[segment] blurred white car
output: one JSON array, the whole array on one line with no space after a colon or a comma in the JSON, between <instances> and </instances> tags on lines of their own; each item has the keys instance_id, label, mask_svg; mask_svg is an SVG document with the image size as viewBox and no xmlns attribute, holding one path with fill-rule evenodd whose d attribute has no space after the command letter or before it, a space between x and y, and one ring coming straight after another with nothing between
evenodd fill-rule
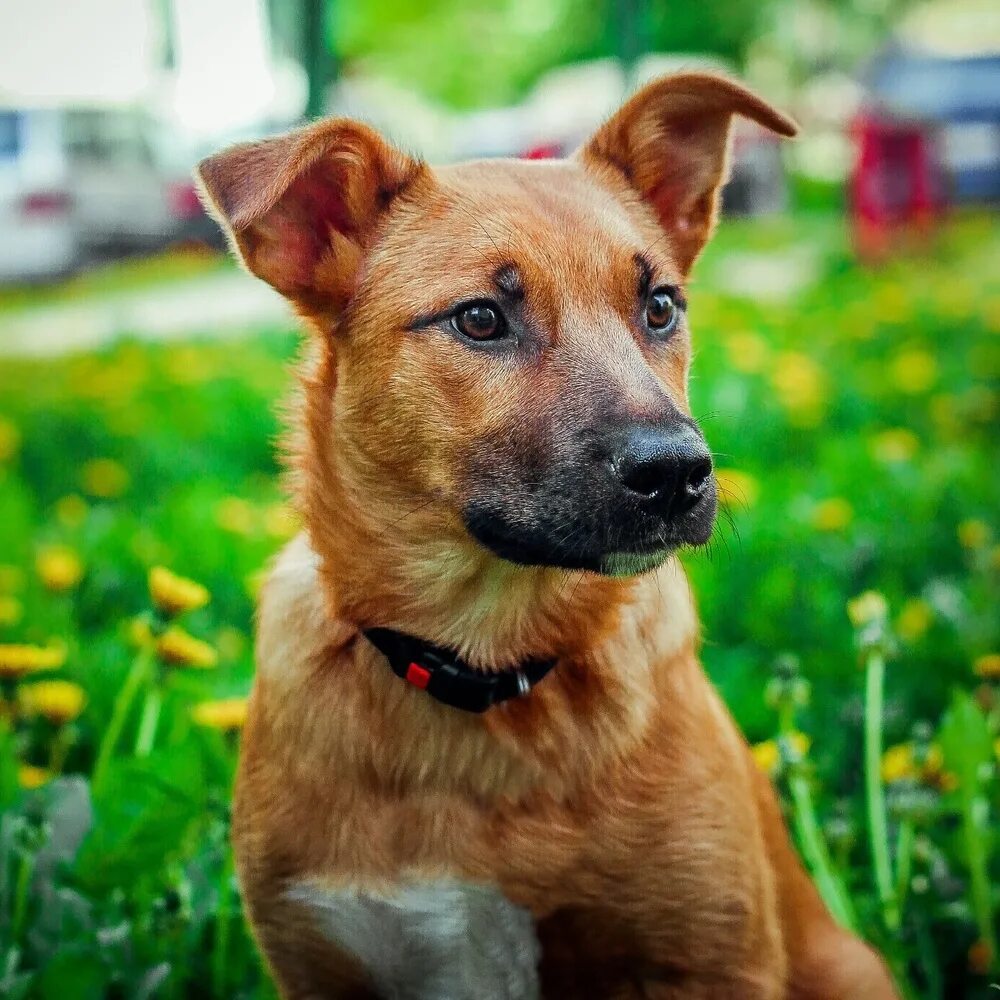
<instances>
[{"instance_id":1,"label":"blurred white car","mask_svg":"<svg viewBox=\"0 0 1000 1000\"><path fill-rule=\"evenodd\" d=\"M168 132L140 112L123 109L0 109L0 282L58 277L95 256L151 250L181 239L218 240L217 229L203 213L190 172L194 157Z\"/></svg>"},{"instance_id":2,"label":"blurred white car","mask_svg":"<svg viewBox=\"0 0 1000 1000\"><path fill-rule=\"evenodd\" d=\"M51 277L68 272L77 263L78 255L68 163L62 137L62 117L60 112L44 109L22 110L0 109L0 281L28 280Z\"/></svg>"},{"instance_id":3,"label":"blurred white car","mask_svg":"<svg viewBox=\"0 0 1000 1000\"><path fill-rule=\"evenodd\" d=\"M169 132L139 111L87 109L64 112L64 137L73 203L73 217L78 245L83 256L111 251L117 254L154 249L181 238L207 238L216 232L202 211L191 174L194 158Z\"/></svg>"}]
</instances>

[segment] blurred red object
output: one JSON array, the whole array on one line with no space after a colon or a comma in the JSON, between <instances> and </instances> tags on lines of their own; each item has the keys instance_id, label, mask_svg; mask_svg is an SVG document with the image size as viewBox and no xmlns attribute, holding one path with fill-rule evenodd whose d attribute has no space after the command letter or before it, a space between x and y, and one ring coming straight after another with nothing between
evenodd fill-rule
<instances>
[{"instance_id":1,"label":"blurred red object","mask_svg":"<svg viewBox=\"0 0 1000 1000\"><path fill-rule=\"evenodd\" d=\"M554 158L558 157L562 154L562 150L560 146L556 144L542 144L530 148L523 153L523 159L536 160Z\"/></svg>"},{"instance_id":2,"label":"blurred red object","mask_svg":"<svg viewBox=\"0 0 1000 1000\"><path fill-rule=\"evenodd\" d=\"M177 219L190 220L199 218L204 212L195 185L189 182L174 182L167 185L167 194L172 215Z\"/></svg>"},{"instance_id":3,"label":"blurred red object","mask_svg":"<svg viewBox=\"0 0 1000 1000\"><path fill-rule=\"evenodd\" d=\"M855 147L855 160L849 183L849 206L856 250L863 258L876 259L886 256L902 238L914 235L928 237L945 209L943 171L938 157L933 125L917 120L896 120L867 109L858 114L850 128Z\"/></svg>"}]
</instances>

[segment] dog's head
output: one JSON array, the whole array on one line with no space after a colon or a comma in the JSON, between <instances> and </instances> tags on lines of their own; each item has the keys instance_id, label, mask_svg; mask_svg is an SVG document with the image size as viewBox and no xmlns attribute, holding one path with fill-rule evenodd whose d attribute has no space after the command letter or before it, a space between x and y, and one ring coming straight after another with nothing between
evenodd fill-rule
<instances>
[{"instance_id":1,"label":"dog's head","mask_svg":"<svg viewBox=\"0 0 1000 1000\"><path fill-rule=\"evenodd\" d=\"M355 477L355 494L390 500L401 516L421 502L441 512L443 521L507 561L629 575L659 564L677 546L706 542L715 520L716 496L710 453L689 408L686 385L691 352L685 279L714 226L732 116L742 114L785 136L795 132L793 123L738 84L709 75L687 74L660 79L637 94L571 158L563 161L488 161L432 169L392 148L368 127L348 120L327 120L286 136L232 149L204 161L199 171L206 194L248 268L291 300L318 333L337 377L313 389L332 396L329 459Z\"/></svg>"}]
</instances>

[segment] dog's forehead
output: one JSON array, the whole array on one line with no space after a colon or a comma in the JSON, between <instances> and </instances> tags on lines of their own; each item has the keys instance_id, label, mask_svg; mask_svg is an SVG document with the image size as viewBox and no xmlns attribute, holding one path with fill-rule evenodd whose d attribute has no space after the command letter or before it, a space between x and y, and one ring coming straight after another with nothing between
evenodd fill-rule
<instances>
[{"instance_id":1,"label":"dog's forehead","mask_svg":"<svg viewBox=\"0 0 1000 1000\"><path fill-rule=\"evenodd\" d=\"M432 181L390 226L390 239L395 256L402 247L431 252L454 267L463 256L469 268L482 267L485 261L538 267L551 274L554 263L577 269L621 259L628 261L657 238L657 231L643 215L573 161L486 160L436 168Z\"/></svg>"}]
</instances>

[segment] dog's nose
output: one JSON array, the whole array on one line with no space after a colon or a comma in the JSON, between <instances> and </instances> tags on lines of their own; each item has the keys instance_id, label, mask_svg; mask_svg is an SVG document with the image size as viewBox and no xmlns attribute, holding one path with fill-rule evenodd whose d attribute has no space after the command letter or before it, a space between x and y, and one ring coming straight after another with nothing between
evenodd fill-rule
<instances>
[{"instance_id":1,"label":"dog's nose","mask_svg":"<svg viewBox=\"0 0 1000 1000\"><path fill-rule=\"evenodd\" d=\"M711 455L700 437L689 425L679 424L669 428L634 426L625 432L612 459L612 467L619 482L638 497L643 504L668 519L680 516L693 508L706 493L712 470Z\"/></svg>"}]
</instances>

